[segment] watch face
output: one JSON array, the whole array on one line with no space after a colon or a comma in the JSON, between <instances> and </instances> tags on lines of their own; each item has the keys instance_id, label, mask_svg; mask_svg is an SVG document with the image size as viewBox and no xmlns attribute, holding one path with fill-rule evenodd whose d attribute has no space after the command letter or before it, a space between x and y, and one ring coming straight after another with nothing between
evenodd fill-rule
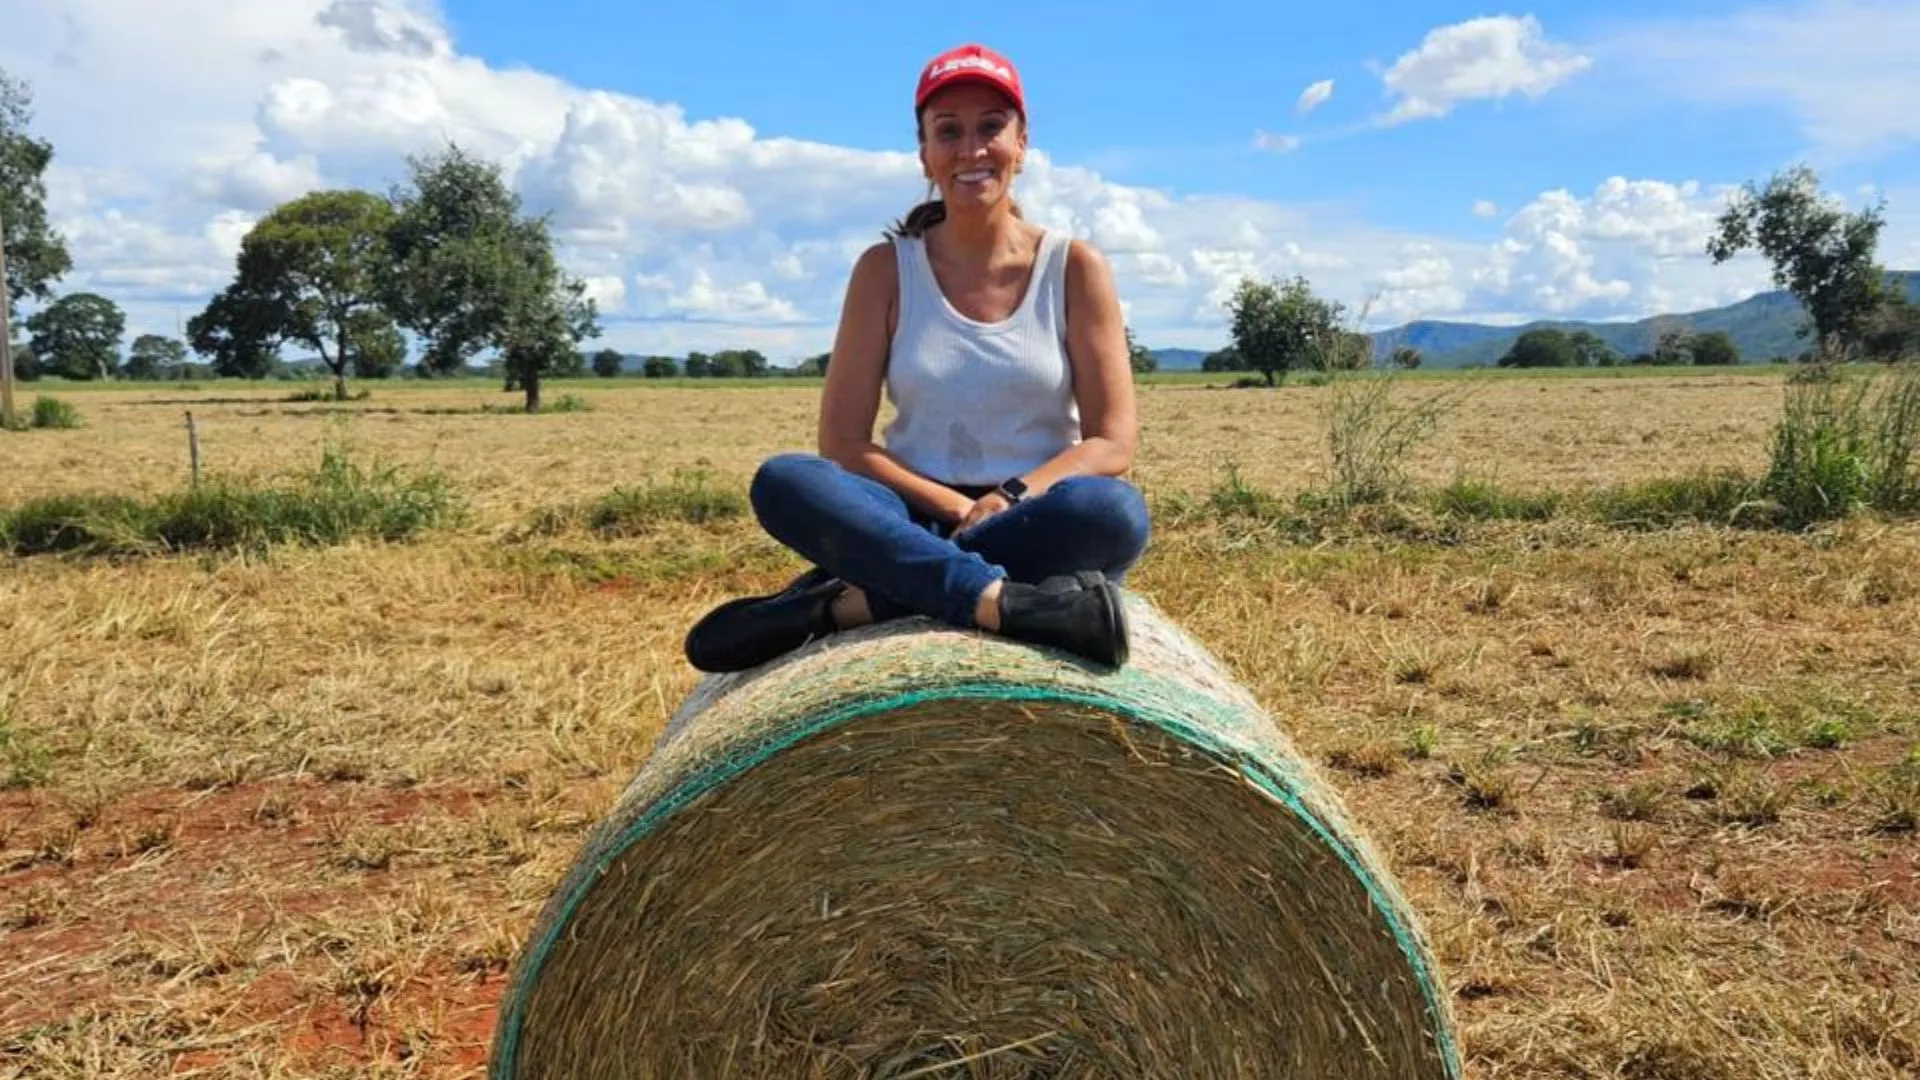
<instances>
[{"instance_id":1,"label":"watch face","mask_svg":"<svg viewBox=\"0 0 1920 1080\"><path fill-rule=\"evenodd\" d=\"M1018 479L1010 479L1002 484L1002 490L1017 499L1025 495L1027 488L1024 482Z\"/></svg>"}]
</instances>

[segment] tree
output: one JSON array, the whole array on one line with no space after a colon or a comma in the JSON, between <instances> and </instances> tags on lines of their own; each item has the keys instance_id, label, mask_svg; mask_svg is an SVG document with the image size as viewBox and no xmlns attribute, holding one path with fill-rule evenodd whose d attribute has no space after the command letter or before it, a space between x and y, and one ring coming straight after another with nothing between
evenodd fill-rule
<instances>
[{"instance_id":1,"label":"tree","mask_svg":"<svg viewBox=\"0 0 1920 1080\"><path fill-rule=\"evenodd\" d=\"M1203 358L1201 367L1204 372L1242 372L1250 370L1237 348L1230 346L1207 354Z\"/></svg>"},{"instance_id":2,"label":"tree","mask_svg":"<svg viewBox=\"0 0 1920 1080\"><path fill-rule=\"evenodd\" d=\"M711 377L715 374L714 365L706 354L699 352L690 352L685 363L685 373L688 377L695 378Z\"/></svg>"},{"instance_id":3,"label":"tree","mask_svg":"<svg viewBox=\"0 0 1920 1080\"><path fill-rule=\"evenodd\" d=\"M671 356L646 356L642 367L643 376L649 379L677 377L680 373L679 363ZM823 375L825 365L823 360L822 369Z\"/></svg>"},{"instance_id":4,"label":"tree","mask_svg":"<svg viewBox=\"0 0 1920 1080\"><path fill-rule=\"evenodd\" d=\"M1343 306L1315 297L1304 277L1296 277L1286 282L1260 282L1243 277L1227 305L1232 315L1231 330L1234 346L1252 370L1261 372L1270 387L1283 379L1286 372L1297 367L1326 368L1339 347L1339 318Z\"/></svg>"},{"instance_id":5,"label":"tree","mask_svg":"<svg viewBox=\"0 0 1920 1080\"><path fill-rule=\"evenodd\" d=\"M267 298L246 292L236 282L215 296L204 310L191 318L187 325L188 342L195 352L209 358L212 374L222 377L260 379L269 374L278 363L278 349L284 338L286 328Z\"/></svg>"},{"instance_id":6,"label":"tree","mask_svg":"<svg viewBox=\"0 0 1920 1080\"><path fill-rule=\"evenodd\" d=\"M1587 367L1613 367L1620 361L1620 354L1610 345L1589 330L1578 330L1569 335L1569 340L1575 351L1578 366Z\"/></svg>"},{"instance_id":7,"label":"tree","mask_svg":"<svg viewBox=\"0 0 1920 1080\"><path fill-rule=\"evenodd\" d=\"M243 237L235 281L190 324L195 349L214 355L216 369L226 366L252 373L282 340L311 347L334 376L336 399L345 400L347 371L389 369L398 361L385 354L392 342L390 317L380 308L380 290L388 275L385 233L394 216L386 200L361 190L331 190L311 193L277 207ZM361 359L362 349L378 354Z\"/></svg>"},{"instance_id":8,"label":"tree","mask_svg":"<svg viewBox=\"0 0 1920 1080\"><path fill-rule=\"evenodd\" d=\"M349 318L347 338L353 360L353 373L357 378L389 379L403 367L406 355L406 344L403 334L391 316L386 311L376 308L367 308L356 312Z\"/></svg>"},{"instance_id":9,"label":"tree","mask_svg":"<svg viewBox=\"0 0 1920 1080\"><path fill-rule=\"evenodd\" d=\"M148 380L164 378L181 370L187 359L187 349L183 343L175 339L153 334L142 334L134 340L123 369L124 375L129 379Z\"/></svg>"},{"instance_id":10,"label":"tree","mask_svg":"<svg viewBox=\"0 0 1920 1080\"><path fill-rule=\"evenodd\" d=\"M595 305L586 297L584 283L564 273L555 256L546 217L522 217L519 197L509 188L498 165L477 159L454 145L433 156L410 158L410 184L392 195L395 216L386 235L393 271L382 297L403 326L416 332L424 343L423 367L435 371L457 371L479 352L491 349L498 353L508 387L525 391L527 412L539 411L541 378L580 370L579 341L599 335Z\"/></svg>"},{"instance_id":11,"label":"tree","mask_svg":"<svg viewBox=\"0 0 1920 1080\"><path fill-rule=\"evenodd\" d=\"M1799 299L1809 314L1810 326L1801 328L1800 335L1813 334L1816 356L1843 359L1858 342L1860 331L1878 303L1884 273L1874 262L1874 253L1884 220L1884 201L1854 214L1846 214L1839 203L1820 194L1815 173L1803 165L1772 176L1763 190L1748 182L1723 211L1706 250L1716 265L1751 247L1771 261L1774 282Z\"/></svg>"},{"instance_id":12,"label":"tree","mask_svg":"<svg viewBox=\"0 0 1920 1080\"><path fill-rule=\"evenodd\" d=\"M597 376L607 378L619 376L623 369L624 357L618 350L603 348L594 353L592 359L592 369Z\"/></svg>"},{"instance_id":13,"label":"tree","mask_svg":"<svg viewBox=\"0 0 1920 1080\"><path fill-rule=\"evenodd\" d=\"M1551 328L1540 328L1527 331L1519 336L1506 354L1497 361L1498 367L1529 368L1578 366L1579 353L1571 338L1563 331Z\"/></svg>"},{"instance_id":14,"label":"tree","mask_svg":"<svg viewBox=\"0 0 1920 1080\"><path fill-rule=\"evenodd\" d=\"M1664 366L1684 366L1695 362L1694 350L1696 338L1691 329L1680 322L1666 322L1657 330L1653 351L1654 363Z\"/></svg>"},{"instance_id":15,"label":"tree","mask_svg":"<svg viewBox=\"0 0 1920 1080\"><path fill-rule=\"evenodd\" d=\"M1419 367L1423 356L1418 349L1410 346L1403 345L1395 348L1390 355L1390 362L1397 368L1403 370L1413 370Z\"/></svg>"},{"instance_id":16,"label":"tree","mask_svg":"<svg viewBox=\"0 0 1920 1080\"><path fill-rule=\"evenodd\" d=\"M1131 326L1125 328L1125 336L1129 353L1130 366L1133 373L1138 374L1155 372L1158 368L1158 360L1151 351L1138 343L1134 336Z\"/></svg>"},{"instance_id":17,"label":"tree","mask_svg":"<svg viewBox=\"0 0 1920 1080\"><path fill-rule=\"evenodd\" d=\"M26 133L32 117L30 91L27 84L0 71L0 246L4 246L9 321L17 314L17 306L23 298L51 300L53 284L71 269L72 261L62 236L50 226L46 215L44 173L54 157L51 144Z\"/></svg>"},{"instance_id":18,"label":"tree","mask_svg":"<svg viewBox=\"0 0 1920 1080\"><path fill-rule=\"evenodd\" d=\"M1863 329L1862 353L1873 360L1894 361L1920 356L1920 307L1899 293L1889 291Z\"/></svg>"},{"instance_id":19,"label":"tree","mask_svg":"<svg viewBox=\"0 0 1920 1080\"><path fill-rule=\"evenodd\" d=\"M1726 331L1712 331L1695 335L1691 338L1690 347L1692 362L1697 365L1726 366L1737 365L1740 361L1739 351Z\"/></svg>"},{"instance_id":20,"label":"tree","mask_svg":"<svg viewBox=\"0 0 1920 1080\"><path fill-rule=\"evenodd\" d=\"M42 369L38 359L27 342L16 342L11 343L10 350L15 378L22 382L36 381L41 375Z\"/></svg>"},{"instance_id":21,"label":"tree","mask_svg":"<svg viewBox=\"0 0 1920 1080\"><path fill-rule=\"evenodd\" d=\"M501 354L509 373L524 389L526 413L539 413L541 378L549 373L570 371L579 365L578 341L597 334L594 304L585 295L585 282L567 278L558 271L557 263L549 263L524 283L528 291L513 301L505 311L499 339L502 343Z\"/></svg>"},{"instance_id":22,"label":"tree","mask_svg":"<svg viewBox=\"0 0 1920 1080\"><path fill-rule=\"evenodd\" d=\"M711 368L710 374L715 377L736 378L755 378L764 377L770 372L770 364L766 357L755 349L723 350L709 357Z\"/></svg>"},{"instance_id":23,"label":"tree","mask_svg":"<svg viewBox=\"0 0 1920 1080\"><path fill-rule=\"evenodd\" d=\"M1327 370L1365 370L1372 365L1372 341L1369 335L1356 331L1338 330L1334 339L1334 347L1322 356L1320 366Z\"/></svg>"},{"instance_id":24,"label":"tree","mask_svg":"<svg viewBox=\"0 0 1920 1080\"><path fill-rule=\"evenodd\" d=\"M93 293L75 293L63 296L27 320L26 327L31 334L30 348L47 370L67 378L81 380L112 377L118 369L120 344L125 328L124 313L112 301Z\"/></svg>"}]
</instances>

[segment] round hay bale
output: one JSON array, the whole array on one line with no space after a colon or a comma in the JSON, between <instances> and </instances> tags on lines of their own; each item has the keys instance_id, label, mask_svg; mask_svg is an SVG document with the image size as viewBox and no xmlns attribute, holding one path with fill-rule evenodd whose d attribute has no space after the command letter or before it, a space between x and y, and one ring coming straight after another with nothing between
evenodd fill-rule
<instances>
[{"instance_id":1,"label":"round hay bale","mask_svg":"<svg viewBox=\"0 0 1920 1080\"><path fill-rule=\"evenodd\" d=\"M1138 596L1127 596L1134 659L1116 673L1062 655L916 618L833 637L752 672L706 678L674 715L655 752L596 831L534 925L501 1004L490 1075L501 1078L1227 1078L1276 1077L1412 1080L1461 1076L1451 1013L1418 921L1330 788L1249 695L1199 645Z\"/></svg>"}]
</instances>

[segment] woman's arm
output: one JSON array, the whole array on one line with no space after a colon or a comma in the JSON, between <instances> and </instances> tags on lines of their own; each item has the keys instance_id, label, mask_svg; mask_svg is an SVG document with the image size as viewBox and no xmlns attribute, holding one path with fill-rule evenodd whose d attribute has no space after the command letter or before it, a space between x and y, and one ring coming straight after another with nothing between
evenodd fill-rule
<instances>
[{"instance_id":1,"label":"woman's arm","mask_svg":"<svg viewBox=\"0 0 1920 1080\"><path fill-rule=\"evenodd\" d=\"M881 482L924 511L947 523L958 523L971 511L973 502L960 493L915 472L873 440L873 430L881 398L898 298L895 256L891 243L876 243L857 260L850 279L829 361L818 421L817 441L820 454L850 470Z\"/></svg>"}]
</instances>

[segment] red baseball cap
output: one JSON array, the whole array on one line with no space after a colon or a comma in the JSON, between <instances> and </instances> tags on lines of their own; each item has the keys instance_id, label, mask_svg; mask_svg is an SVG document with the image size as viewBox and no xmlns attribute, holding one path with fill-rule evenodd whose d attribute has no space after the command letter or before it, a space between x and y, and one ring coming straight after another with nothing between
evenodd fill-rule
<instances>
[{"instance_id":1,"label":"red baseball cap","mask_svg":"<svg viewBox=\"0 0 1920 1080\"><path fill-rule=\"evenodd\" d=\"M1023 116L1026 110L1019 74L1012 63L999 53L983 45L965 44L942 53L927 64L920 77L914 100L916 110L921 109L932 94L950 85L965 81L978 81L993 86L1008 96Z\"/></svg>"}]
</instances>

